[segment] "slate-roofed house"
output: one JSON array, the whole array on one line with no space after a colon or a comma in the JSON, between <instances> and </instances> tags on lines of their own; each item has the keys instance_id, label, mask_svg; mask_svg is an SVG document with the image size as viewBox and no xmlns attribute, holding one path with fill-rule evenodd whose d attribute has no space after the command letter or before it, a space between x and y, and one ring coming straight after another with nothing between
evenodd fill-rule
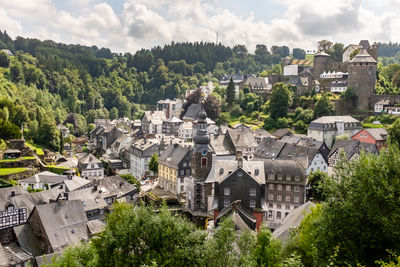
<instances>
[{"instance_id":1,"label":"slate-roofed house","mask_svg":"<svg viewBox=\"0 0 400 267\"><path fill-rule=\"evenodd\" d=\"M260 158L274 159L278 157L280 153L286 144L287 143L283 142L277 140L273 138L264 138L258 146L255 152L254 153L255 157Z\"/></svg>"},{"instance_id":2,"label":"slate-roofed house","mask_svg":"<svg viewBox=\"0 0 400 267\"><path fill-rule=\"evenodd\" d=\"M268 77L248 77L245 81L243 86L245 87L246 85L250 90L250 92L261 95L265 95L271 91L272 89L272 84L269 82Z\"/></svg>"},{"instance_id":3,"label":"slate-roofed house","mask_svg":"<svg viewBox=\"0 0 400 267\"><path fill-rule=\"evenodd\" d=\"M362 126L359 121L350 116L323 116L313 121L309 124L307 136L313 138L318 141L324 142L328 147L331 147L334 139L337 136L346 135L350 137L362 130Z\"/></svg>"},{"instance_id":4,"label":"slate-roofed house","mask_svg":"<svg viewBox=\"0 0 400 267\"><path fill-rule=\"evenodd\" d=\"M170 135L174 135L177 134L180 126L183 122L182 120L177 117L174 116L164 121L162 125L162 133Z\"/></svg>"},{"instance_id":5,"label":"slate-roofed house","mask_svg":"<svg viewBox=\"0 0 400 267\"><path fill-rule=\"evenodd\" d=\"M254 154L255 151L258 146L258 144L254 137L254 136L250 130L244 129L240 129L236 130L232 129L229 129L226 134L228 139L232 145L234 149L235 153L239 151L243 152L243 158L247 160L249 160L253 158Z\"/></svg>"},{"instance_id":6,"label":"slate-roofed house","mask_svg":"<svg viewBox=\"0 0 400 267\"><path fill-rule=\"evenodd\" d=\"M276 228L278 223L279 223L288 215L290 211L298 207L304 203L306 199L306 191L307 177L304 169L298 161L291 160L263 159L264 163L266 189L266 199L268 206L268 212L266 217L267 223L270 228Z\"/></svg>"},{"instance_id":7,"label":"slate-roofed house","mask_svg":"<svg viewBox=\"0 0 400 267\"><path fill-rule=\"evenodd\" d=\"M263 138L272 137L273 137L273 135L267 131L263 129L260 128L255 130L254 129L253 134L255 139L258 144L260 144Z\"/></svg>"},{"instance_id":8,"label":"slate-roofed house","mask_svg":"<svg viewBox=\"0 0 400 267\"><path fill-rule=\"evenodd\" d=\"M160 154L160 144L145 139L141 139L132 144L130 148L130 171L133 176L139 179L146 175L153 175L152 171L150 171L148 165L153 154Z\"/></svg>"},{"instance_id":9,"label":"slate-roofed house","mask_svg":"<svg viewBox=\"0 0 400 267\"><path fill-rule=\"evenodd\" d=\"M38 239L41 248L46 254L63 250L67 246L76 244L82 241L87 241L89 238L86 223L88 221L80 200L67 201L65 198L59 197L56 202L35 206L28 220L34 232Z\"/></svg>"},{"instance_id":10,"label":"slate-roofed house","mask_svg":"<svg viewBox=\"0 0 400 267\"><path fill-rule=\"evenodd\" d=\"M39 189L46 190L53 187L63 184L65 184L66 180L72 180L81 186L83 186L91 182L87 180L73 175L61 175L53 173L48 171L43 172L39 173L25 179L18 180L18 184L27 190L29 186L32 189Z\"/></svg>"},{"instance_id":11,"label":"slate-roofed house","mask_svg":"<svg viewBox=\"0 0 400 267\"><path fill-rule=\"evenodd\" d=\"M184 115L182 119L185 122L192 122L198 119L199 115L202 110L202 108L201 104L197 103L194 103L190 105L188 109Z\"/></svg>"},{"instance_id":12,"label":"slate-roofed house","mask_svg":"<svg viewBox=\"0 0 400 267\"><path fill-rule=\"evenodd\" d=\"M135 196L138 192L136 185L131 184L123 179L117 175L118 176L112 176L106 177L97 181L99 186L97 188L100 194L101 192L101 197L105 200L108 205L111 205L117 200L125 202L129 202L133 201Z\"/></svg>"},{"instance_id":13,"label":"slate-roofed house","mask_svg":"<svg viewBox=\"0 0 400 267\"><path fill-rule=\"evenodd\" d=\"M103 167L102 162L93 155L89 153L85 156L83 158L79 159L78 168L80 173L82 177L99 178L103 178L104 176L104 171Z\"/></svg>"},{"instance_id":14,"label":"slate-roofed house","mask_svg":"<svg viewBox=\"0 0 400 267\"><path fill-rule=\"evenodd\" d=\"M188 140L193 138L193 123L191 122L182 122L184 123L180 124L178 131L178 136L179 138Z\"/></svg>"},{"instance_id":15,"label":"slate-roofed house","mask_svg":"<svg viewBox=\"0 0 400 267\"><path fill-rule=\"evenodd\" d=\"M88 221L92 220L97 219L102 217L108 205L101 195L98 191L98 186L95 185L91 187L70 192L69 192L67 196L68 200L77 200L81 201L81 204L86 214Z\"/></svg>"},{"instance_id":16,"label":"slate-roofed house","mask_svg":"<svg viewBox=\"0 0 400 267\"><path fill-rule=\"evenodd\" d=\"M191 172L191 152L188 148L182 147L177 144L175 144L168 147L160 156L158 162L158 169L159 185L165 190L169 191L174 194L178 194L186 192L185 185L185 177L190 176Z\"/></svg>"},{"instance_id":17,"label":"slate-roofed house","mask_svg":"<svg viewBox=\"0 0 400 267\"><path fill-rule=\"evenodd\" d=\"M177 117L179 117L182 111L183 102L179 99L169 100L171 99L167 99L165 100L160 100L158 101L156 106L158 111L162 111L164 112L167 119L168 119L174 116Z\"/></svg>"},{"instance_id":18,"label":"slate-roofed house","mask_svg":"<svg viewBox=\"0 0 400 267\"><path fill-rule=\"evenodd\" d=\"M211 146L213 150L215 155L234 155L235 153L234 149L231 143L228 138L225 134L217 134L219 135L214 135L210 136L210 146Z\"/></svg>"},{"instance_id":19,"label":"slate-roofed house","mask_svg":"<svg viewBox=\"0 0 400 267\"><path fill-rule=\"evenodd\" d=\"M370 143L364 143L357 140L340 140L336 141L331 150L328 159L329 167L334 167L341 158L341 153L344 152L346 161L349 161L353 159L357 159L362 151L366 153L370 153L377 154L379 153L376 144Z\"/></svg>"},{"instance_id":20,"label":"slate-roofed house","mask_svg":"<svg viewBox=\"0 0 400 267\"><path fill-rule=\"evenodd\" d=\"M271 134L274 136L276 137L274 138L280 139L284 137L285 136L290 136L294 134L288 129L282 128L280 129L278 129Z\"/></svg>"},{"instance_id":21,"label":"slate-roofed house","mask_svg":"<svg viewBox=\"0 0 400 267\"><path fill-rule=\"evenodd\" d=\"M240 216L243 216L244 220L249 222L248 226L254 230L258 230L263 220L263 215L267 208L265 197L265 187L264 164L262 161L250 161L244 160L241 152L237 152L237 160L219 160L215 161L215 165L207 177L206 184L212 184L213 190L209 198L213 201L212 208L214 215L214 220L217 224L221 217L227 212L229 212L234 204L240 202L241 210Z\"/></svg>"},{"instance_id":22,"label":"slate-roofed house","mask_svg":"<svg viewBox=\"0 0 400 267\"><path fill-rule=\"evenodd\" d=\"M383 147L385 147L388 135L387 129L383 128L370 128L368 129L364 129L352 136L353 141L354 140L358 140L363 143L368 143L375 144L379 150Z\"/></svg>"},{"instance_id":23,"label":"slate-roofed house","mask_svg":"<svg viewBox=\"0 0 400 267\"><path fill-rule=\"evenodd\" d=\"M162 111L145 111L141 119L142 125L142 130L144 133L148 133L161 134L162 132L162 127L163 121L167 120L166 119L166 114Z\"/></svg>"}]
</instances>

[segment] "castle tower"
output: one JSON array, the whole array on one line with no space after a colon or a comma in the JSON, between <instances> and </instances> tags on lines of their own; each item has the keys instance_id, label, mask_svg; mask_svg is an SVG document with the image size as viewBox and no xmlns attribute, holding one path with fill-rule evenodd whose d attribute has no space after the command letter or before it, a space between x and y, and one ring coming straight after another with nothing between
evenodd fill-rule
<instances>
[{"instance_id":1,"label":"castle tower","mask_svg":"<svg viewBox=\"0 0 400 267\"><path fill-rule=\"evenodd\" d=\"M370 109L370 98L375 92L375 87L377 67L377 61L369 54L366 49L362 49L349 63L349 71L348 86L353 88L356 93L358 97L357 106L358 109Z\"/></svg>"},{"instance_id":2,"label":"castle tower","mask_svg":"<svg viewBox=\"0 0 400 267\"><path fill-rule=\"evenodd\" d=\"M320 74L331 69L329 67L329 63L331 60L330 55L324 52L325 51L321 51L314 55L313 63L313 67L312 72L313 75L317 80L320 76Z\"/></svg>"},{"instance_id":3,"label":"castle tower","mask_svg":"<svg viewBox=\"0 0 400 267\"><path fill-rule=\"evenodd\" d=\"M368 51L368 53L376 60L374 61L378 61L378 54L379 44L375 42L374 42L367 51Z\"/></svg>"}]
</instances>

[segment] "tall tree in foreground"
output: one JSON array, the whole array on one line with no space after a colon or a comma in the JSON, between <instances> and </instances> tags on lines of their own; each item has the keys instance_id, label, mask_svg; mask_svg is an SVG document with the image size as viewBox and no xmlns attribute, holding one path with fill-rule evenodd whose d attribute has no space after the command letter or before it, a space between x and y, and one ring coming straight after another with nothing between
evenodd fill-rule
<instances>
[{"instance_id":1,"label":"tall tree in foreground","mask_svg":"<svg viewBox=\"0 0 400 267\"><path fill-rule=\"evenodd\" d=\"M342 160L336 167L335 177L330 179L324 186L324 192L328 198L317 213L313 212L300 224L298 236L294 238L302 255L308 252L307 262L314 261L320 266L355 266L359 263L363 266L374 266L377 260L388 260L389 250L396 255L400 255L400 169L400 151L395 147L381 150L380 155L367 154L361 153L359 160L353 160L349 162Z\"/></svg>"},{"instance_id":2,"label":"tall tree in foreground","mask_svg":"<svg viewBox=\"0 0 400 267\"><path fill-rule=\"evenodd\" d=\"M150 160L148 167L149 165L149 170L153 171L155 173L159 172L158 171L158 155L155 153L154 153Z\"/></svg>"},{"instance_id":3,"label":"tall tree in foreground","mask_svg":"<svg viewBox=\"0 0 400 267\"><path fill-rule=\"evenodd\" d=\"M388 140L389 144L390 144L399 149L400 149L400 119L399 117L388 130Z\"/></svg>"}]
</instances>

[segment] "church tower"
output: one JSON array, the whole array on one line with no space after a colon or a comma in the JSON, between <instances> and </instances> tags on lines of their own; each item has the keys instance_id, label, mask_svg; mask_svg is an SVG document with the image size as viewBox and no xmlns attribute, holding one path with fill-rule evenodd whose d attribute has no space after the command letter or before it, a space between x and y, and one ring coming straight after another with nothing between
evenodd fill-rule
<instances>
[{"instance_id":1,"label":"church tower","mask_svg":"<svg viewBox=\"0 0 400 267\"><path fill-rule=\"evenodd\" d=\"M368 53L366 49L362 49L349 63L348 81L348 87L352 87L356 93L358 97L357 105L357 109L361 109L366 110L370 108L370 97L375 93L375 89L377 66L377 61Z\"/></svg>"},{"instance_id":2,"label":"church tower","mask_svg":"<svg viewBox=\"0 0 400 267\"><path fill-rule=\"evenodd\" d=\"M192 176L196 179L201 179L206 178L211 169L212 163L212 149L210 145L210 138L207 133L207 116L203 109L199 115L198 119L197 130L195 135L193 139L194 145L192 155Z\"/></svg>"}]
</instances>

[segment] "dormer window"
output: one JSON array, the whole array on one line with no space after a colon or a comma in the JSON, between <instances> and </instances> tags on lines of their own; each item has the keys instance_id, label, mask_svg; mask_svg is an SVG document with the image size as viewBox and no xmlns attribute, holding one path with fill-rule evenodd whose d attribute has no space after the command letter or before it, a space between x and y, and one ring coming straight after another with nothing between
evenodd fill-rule
<instances>
[{"instance_id":1,"label":"dormer window","mask_svg":"<svg viewBox=\"0 0 400 267\"><path fill-rule=\"evenodd\" d=\"M14 207L11 203L7 208L7 211L10 212L14 211Z\"/></svg>"},{"instance_id":2,"label":"dormer window","mask_svg":"<svg viewBox=\"0 0 400 267\"><path fill-rule=\"evenodd\" d=\"M270 180L274 180L275 178L275 174L271 172L269 173L268 174L268 179Z\"/></svg>"},{"instance_id":3,"label":"dormer window","mask_svg":"<svg viewBox=\"0 0 400 267\"><path fill-rule=\"evenodd\" d=\"M295 181L300 181L300 176L298 175L295 176Z\"/></svg>"},{"instance_id":4,"label":"dormer window","mask_svg":"<svg viewBox=\"0 0 400 267\"><path fill-rule=\"evenodd\" d=\"M254 173L256 176L259 175L259 169L255 169L255 172Z\"/></svg>"},{"instance_id":5,"label":"dormer window","mask_svg":"<svg viewBox=\"0 0 400 267\"><path fill-rule=\"evenodd\" d=\"M84 201L82 201L83 206L86 206L86 202Z\"/></svg>"},{"instance_id":6,"label":"dormer window","mask_svg":"<svg viewBox=\"0 0 400 267\"><path fill-rule=\"evenodd\" d=\"M286 175L286 180L289 181L291 180L291 175Z\"/></svg>"},{"instance_id":7,"label":"dormer window","mask_svg":"<svg viewBox=\"0 0 400 267\"><path fill-rule=\"evenodd\" d=\"M282 180L282 174L280 172L278 175L278 180Z\"/></svg>"},{"instance_id":8,"label":"dormer window","mask_svg":"<svg viewBox=\"0 0 400 267\"><path fill-rule=\"evenodd\" d=\"M224 172L224 169L222 168L220 168L219 173L221 176Z\"/></svg>"}]
</instances>

